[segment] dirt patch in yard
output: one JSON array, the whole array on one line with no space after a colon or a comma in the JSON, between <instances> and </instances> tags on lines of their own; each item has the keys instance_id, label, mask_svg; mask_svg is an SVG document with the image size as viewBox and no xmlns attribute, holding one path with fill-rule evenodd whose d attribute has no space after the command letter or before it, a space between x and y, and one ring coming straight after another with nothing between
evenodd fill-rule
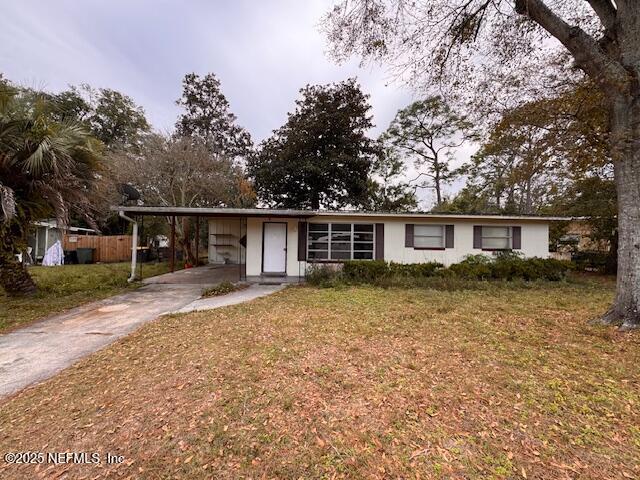
<instances>
[{"instance_id":1,"label":"dirt patch in yard","mask_svg":"<svg viewBox=\"0 0 640 480\"><path fill-rule=\"evenodd\" d=\"M124 455L122 465L0 465L0 475L9 478L52 477L63 473L72 478L410 478L639 478L640 449L640 336L585 324L604 310L613 297L610 283L590 283L582 285L559 284L525 289L498 288L482 291L385 290L372 288L324 289L296 287L253 302L213 311L165 317L38 386L25 391L0 405L0 451L82 451Z\"/></svg>"}]
</instances>

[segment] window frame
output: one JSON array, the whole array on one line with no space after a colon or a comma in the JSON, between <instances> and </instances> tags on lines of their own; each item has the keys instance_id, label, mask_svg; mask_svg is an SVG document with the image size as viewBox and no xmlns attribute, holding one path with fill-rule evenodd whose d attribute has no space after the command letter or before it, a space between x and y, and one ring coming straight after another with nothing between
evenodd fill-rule
<instances>
[{"instance_id":1,"label":"window frame","mask_svg":"<svg viewBox=\"0 0 640 480\"><path fill-rule=\"evenodd\" d=\"M481 231L480 240L481 250L486 251L508 251L513 250L513 226L493 225L480 225ZM493 239L508 239L508 247L504 248L492 247L484 247L484 238ZM484 234L484 228L506 228L508 233L507 237L503 236L497 236L493 235L489 236Z\"/></svg>"},{"instance_id":2,"label":"window frame","mask_svg":"<svg viewBox=\"0 0 640 480\"><path fill-rule=\"evenodd\" d=\"M420 223L422 224L413 224L413 250L435 250L437 251L446 250L446 224ZM430 235L416 235L416 227L427 226L440 227L441 231L440 237L442 246L438 247L426 247L416 246L416 237L437 238L436 236Z\"/></svg>"},{"instance_id":3,"label":"window frame","mask_svg":"<svg viewBox=\"0 0 640 480\"><path fill-rule=\"evenodd\" d=\"M375 260L376 256L376 230L375 223L359 222L308 222L306 244L306 251L305 258L308 263L340 263L352 260ZM349 250L335 250L342 252L349 251L349 258L335 259L331 258L332 252L332 243L338 244L347 243L346 241L333 241L333 225L350 225L349 236ZM309 248L312 242L311 235L313 232L311 226L313 225L327 225L327 230L315 230L315 232L326 232L327 236L327 249L315 249ZM355 240L355 233L367 233L372 235L372 241ZM309 251L314 252L327 252L327 258L309 258ZM364 225L372 227L370 232L355 232L355 225ZM371 244L371 250L355 249L353 245L358 244ZM354 258L354 254L363 252L371 253L371 258ZM340 232L345 233L347 230L336 230L336 233Z\"/></svg>"}]
</instances>

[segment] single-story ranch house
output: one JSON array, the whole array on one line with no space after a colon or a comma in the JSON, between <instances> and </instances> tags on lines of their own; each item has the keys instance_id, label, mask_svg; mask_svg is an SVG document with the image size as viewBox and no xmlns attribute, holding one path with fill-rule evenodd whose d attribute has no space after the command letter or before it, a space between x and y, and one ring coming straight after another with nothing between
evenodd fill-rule
<instances>
[{"instance_id":1,"label":"single-story ranch house","mask_svg":"<svg viewBox=\"0 0 640 480\"><path fill-rule=\"evenodd\" d=\"M352 259L365 260L380 259L401 263L415 263L435 261L447 265L461 261L466 255L508 250L520 252L526 257L548 258L549 254L549 222L567 218L551 217L409 213L384 213L374 212L268 209L206 208L128 206L113 208L123 217L134 223L134 239L137 235L137 221L131 217L151 215L172 218L174 226L176 217L195 217L197 222L206 219L208 223L208 260L210 264L227 264L238 265L239 279L258 279L265 276L304 277L309 265L317 263L337 263Z\"/></svg>"}]
</instances>

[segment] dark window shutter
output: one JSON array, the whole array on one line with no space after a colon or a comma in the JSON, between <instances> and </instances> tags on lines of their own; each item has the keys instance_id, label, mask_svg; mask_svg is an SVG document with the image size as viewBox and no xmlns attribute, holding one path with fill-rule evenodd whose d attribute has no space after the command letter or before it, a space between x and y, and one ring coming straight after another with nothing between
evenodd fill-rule
<instances>
[{"instance_id":1,"label":"dark window shutter","mask_svg":"<svg viewBox=\"0 0 640 480\"><path fill-rule=\"evenodd\" d=\"M519 226L515 226L517 227L512 227L512 249L521 249L521 227Z\"/></svg>"},{"instance_id":2,"label":"dark window shutter","mask_svg":"<svg viewBox=\"0 0 640 480\"><path fill-rule=\"evenodd\" d=\"M409 247L413 248L414 246L414 224L405 224L405 247Z\"/></svg>"},{"instance_id":3,"label":"dark window shutter","mask_svg":"<svg viewBox=\"0 0 640 480\"><path fill-rule=\"evenodd\" d=\"M375 223L375 260L384 260L384 223Z\"/></svg>"},{"instance_id":4,"label":"dark window shutter","mask_svg":"<svg viewBox=\"0 0 640 480\"><path fill-rule=\"evenodd\" d=\"M474 226L473 229L473 248L476 249L481 249L482 247L482 226Z\"/></svg>"},{"instance_id":5,"label":"dark window shutter","mask_svg":"<svg viewBox=\"0 0 640 480\"><path fill-rule=\"evenodd\" d=\"M307 222L298 222L298 261L302 261L306 260L307 240Z\"/></svg>"},{"instance_id":6,"label":"dark window shutter","mask_svg":"<svg viewBox=\"0 0 640 480\"><path fill-rule=\"evenodd\" d=\"M445 248L454 248L454 225L446 225L445 228Z\"/></svg>"}]
</instances>

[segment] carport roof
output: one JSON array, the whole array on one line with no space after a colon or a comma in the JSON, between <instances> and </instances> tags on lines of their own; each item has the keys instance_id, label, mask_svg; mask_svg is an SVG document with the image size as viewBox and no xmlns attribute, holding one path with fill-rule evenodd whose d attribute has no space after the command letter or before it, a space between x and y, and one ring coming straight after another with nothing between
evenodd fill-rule
<instances>
[{"instance_id":1,"label":"carport roof","mask_svg":"<svg viewBox=\"0 0 640 480\"><path fill-rule=\"evenodd\" d=\"M571 217L536 216L518 215L485 215L463 214L444 214L424 212L412 212L400 213L382 212L352 211L344 210L340 211L320 210L272 209L264 208L229 208L219 207L215 208L193 207L147 206L112 206L111 210L134 215L179 216L236 217L281 217L304 218L329 216L360 217L386 217L424 219L449 219L472 220L476 219L495 220L528 221L570 221Z\"/></svg>"},{"instance_id":2,"label":"carport roof","mask_svg":"<svg viewBox=\"0 0 640 480\"><path fill-rule=\"evenodd\" d=\"M197 207L148 206L112 206L110 210L137 215L186 216L237 217L257 217L261 216L276 217L285 217L306 218L317 215L311 211L298 210L278 209L247 208L229 208L219 207L215 208Z\"/></svg>"}]
</instances>

